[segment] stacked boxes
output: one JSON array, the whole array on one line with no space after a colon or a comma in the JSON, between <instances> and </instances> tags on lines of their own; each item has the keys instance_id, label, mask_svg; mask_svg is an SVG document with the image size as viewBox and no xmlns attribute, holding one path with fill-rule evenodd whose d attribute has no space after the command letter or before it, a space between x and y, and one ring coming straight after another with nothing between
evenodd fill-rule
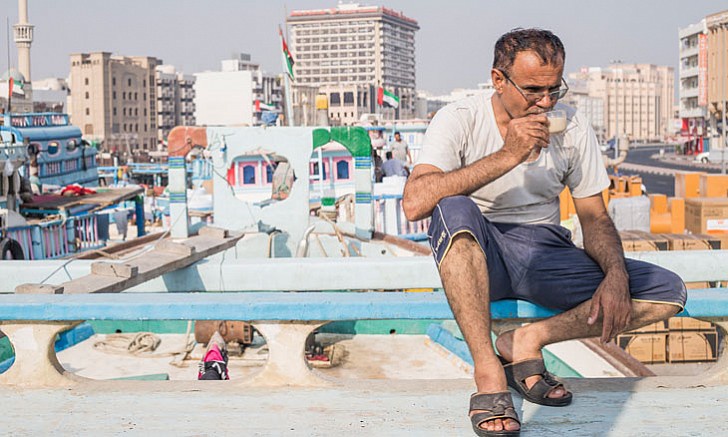
<instances>
[{"instance_id":1,"label":"stacked boxes","mask_svg":"<svg viewBox=\"0 0 728 437\"><path fill-rule=\"evenodd\" d=\"M617 336L617 344L636 359L646 364L695 362L716 361L718 353L718 332L710 323L686 317L673 317L667 322L658 322L633 331Z\"/></svg>"}]
</instances>

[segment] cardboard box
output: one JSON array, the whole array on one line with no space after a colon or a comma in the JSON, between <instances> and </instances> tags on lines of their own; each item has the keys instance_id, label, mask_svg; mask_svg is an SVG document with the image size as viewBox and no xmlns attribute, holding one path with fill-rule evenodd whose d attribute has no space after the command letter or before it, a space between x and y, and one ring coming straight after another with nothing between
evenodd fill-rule
<instances>
[{"instance_id":1,"label":"cardboard box","mask_svg":"<svg viewBox=\"0 0 728 437\"><path fill-rule=\"evenodd\" d=\"M634 235L638 237L643 240L648 242L656 248L656 250L668 250L668 241L663 234L655 234L647 232L641 231L629 231Z\"/></svg>"},{"instance_id":2,"label":"cardboard box","mask_svg":"<svg viewBox=\"0 0 728 437\"><path fill-rule=\"evenodd\" d=\"M691 198L700 196L700 176L707 173L701 172L675 172L675 197L682 198Z\"/></svg>"},{"instance_id":3,"label":"cardboard box","mask_svg":"<svg viewBox=\"0 0 728 437\"><path fill-rule=\"evenodd\" d=\"M711 235L697 234L662 234L662 236L668 240L668 250L716 250L721 248L721 241Z\"/></svg>"},{"instance_id":4,"label":"cardboard box","mask_svg":"<svg viewBox=\"0 0 728 437\"><path fill-rule=\"evenodd\" d=\"M689 282L685 283L686 287L686 289L690 290L711 288L709 282L702 281L700 282Z\"/></svg>"},{"instance_id":5,"label":"cardboard box","mask_svg":"<svg viewBox=\"0 0 728 437\"><path fill-rule=\"evenodd\" d=\"M670 363L681 362L717 361L717 349L718 343L716 329L709 331L682 331L670 332L669 336L668 345L669 352L668 357Z\"/></svg>"},{"instance_id":6,"label":"cardboard box","mask_svg":"<svg viewBox=\"0 0 728 437\"><path fill-rule=\"evenodd\" d=\"M642 333L662 333L667 332L667 321L660 321L642 327L631 331L625 332L625 334Z\"/></svg>"},{"instance_id":7,"label":"cardboard box","mask_svg":"<svg viewBox=\"0 0 728 437\"><path fill-rule=\"evenodd\" d=\"M686 229L695 234L728 234L728 197L720 198L714 198L701 197L697 198L686 199L685 212L685 217Z\"/></svg>"},{"instance_id":8,"label":"cardboard box","mask_svg":"<svg viewBox=\"0 0 728 437\"><path fill-rule=\"evenodd\" d=\"M696 331L703 330L711 330L715 329L712 323L688 317L671 317L667 323L668 329L671 331L681 331L692 330Z\"/></svg>"},{"instance_id":9,"label":"cardboard box","mask_svg":"<svg viewBox=\"0 0 728 437\"><path fill-rule=\"evenodd\" d=\"M665 333L639 333L637 334L626 334L617 336L617 344L636 359L644 363L654 364L655 363L664 363L667 359L667 338L669 334Z\"/></svg>"},{"instance_id":10,"label":"cardboard box","mask_svg":"<svg viewBox=\"0 0 728 437\"><path fill-rule=\"evenodd\" d=\"M721 197L723 198L728 197L728 175L714 174L702 174L700 177L700 197Z\"/></svg>"}]
</instances>

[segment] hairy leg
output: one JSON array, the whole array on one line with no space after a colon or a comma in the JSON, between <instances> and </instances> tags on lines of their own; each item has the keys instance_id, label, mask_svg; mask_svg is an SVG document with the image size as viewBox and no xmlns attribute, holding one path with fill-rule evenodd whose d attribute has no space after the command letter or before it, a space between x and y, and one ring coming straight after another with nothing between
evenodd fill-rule
<instances>
[{"instance_id":1,"label":"hairy leg","mask_svg":"<svg viewBox=\"0 0 728 437\"><path fill-rule=\"evenodd\" d=\"M507 390L507 384L503 369L494 351L490 336L490 314L489 281L485 257L478 243L468 233L461 233L452 239L451 246L440 267L440 274L449 304L471 353L474 364L474 374L477 391L484 393L493 393ZM518 423L509 419L503 421L498 419L486 423L484 428L490 430L519 430Z\"/></svg>"},{"instance_id":2,"label":"hairy leg","mask_svg":"<svg viewBox=\"0 0 728 437\"><path fill-rule=\"evenodd\" d=\"M541 349L545 346L562 341L600 336L602 332L601 316L593 325L587 325L590 309L591 299L572 309L553 317L523 326L515 330L506 332L499 336L496 343L499 354L509 361L518 361L530 358L541 357ZM627 327L627 331L658 321L663 320L673 315L679 310L678 306L672 304L637 301L632 301L632 308L631 321ZM526 384L529 388L539 380L541 376L533 376L526 379ZM556 389L548 397L559 397L565 394Z\"/></svg>"}]
</instances>

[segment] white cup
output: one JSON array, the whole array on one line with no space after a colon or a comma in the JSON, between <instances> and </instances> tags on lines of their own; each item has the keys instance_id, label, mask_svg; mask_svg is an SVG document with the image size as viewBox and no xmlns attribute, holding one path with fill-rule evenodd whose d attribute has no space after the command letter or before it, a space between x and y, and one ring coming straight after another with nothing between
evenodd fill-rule
<instances>
[{"instance_id":1,"label":"white cup","mask_svg":"<svg viewBox=\"0 0 728 437\"><path fill-rule=\"evenodd\" d=\"M549 121L549 134L557 134L563 132L567 126L567 122L566 111L562 110L553 110L545 113Z\"/></svg>"}]
</instances>

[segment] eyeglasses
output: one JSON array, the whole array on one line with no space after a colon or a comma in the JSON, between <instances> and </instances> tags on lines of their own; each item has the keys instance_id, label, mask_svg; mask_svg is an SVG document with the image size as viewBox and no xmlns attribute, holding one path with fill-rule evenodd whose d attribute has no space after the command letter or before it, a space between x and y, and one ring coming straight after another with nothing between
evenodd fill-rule
<instances>
[{"instance_id":1,"label":"eyeglasses","mask_svg":"<svg viewBox=\"0 0 728 437\"><path fill-rule=\"evenodd\" d=\"M540 92L526 92L519 86L502 70L497 70L502 73L504 77L508 80L529 103L534 104L538 102L548 95L551 101L556 101L564 97L567 93L569 89L568 85L563 78L561 79L562 83L562 87L554 91L545 90Z\"/></svg>"}]
</instances>

